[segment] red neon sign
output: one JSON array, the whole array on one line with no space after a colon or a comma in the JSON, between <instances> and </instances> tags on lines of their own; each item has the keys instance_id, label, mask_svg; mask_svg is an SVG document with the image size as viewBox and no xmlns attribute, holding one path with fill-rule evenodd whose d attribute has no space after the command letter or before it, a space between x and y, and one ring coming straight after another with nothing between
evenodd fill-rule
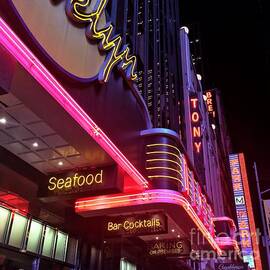
<instances>
[{"instance_id":1,"label":"red neon sign","mask_svg":"<svg viewBox=\"0 0 270 270\"><path fill-rule=\"evenodd\" d=\"M214 108L213 99L213 95L211 91L207 91L206 94L206 100L207 110L210 115L212 115L213 118L217 117L216 116L216 112Z\"/></svg>"},{"instance_id":2,"label":"red neon sign","mask_svg":"<svg viewBox=\"0 0 270 270\"><path fill-rule=\"evenodd\" d=\"M192 129L192 133L194 148L195 153L199 154L201 151L202 142L201 141L201 116L199 112L198 99L199 98L192 98L190 99L191 107L191 115Z\"/></svg>"}]
</instances>

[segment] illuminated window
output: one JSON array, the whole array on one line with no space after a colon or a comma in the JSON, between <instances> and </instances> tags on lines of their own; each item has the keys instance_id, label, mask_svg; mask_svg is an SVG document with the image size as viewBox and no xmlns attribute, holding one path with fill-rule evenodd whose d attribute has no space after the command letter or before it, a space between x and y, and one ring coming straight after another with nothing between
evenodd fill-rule
<instances>
[{"instance_id":1,"label":"illuminated window","mask_svg":"<svg viewBox=\"0 0 270 270\"><path fill-rule=\"evenodd\" d=\"M48 257L52 257L53 251L55 240L55 234L56 234L54 229L49 226L46 226L46 229L44 239L43 247L42 251L42 255Z\"/></svg>"},{"instance_id":2,"label":"illuminated window","mask_svg":"<svg viewBox=\"0 0 270 270\"><path fill-rule=\"evenodd\" d=\"M20 214L14 213L12 227L8 244L11 246L18 248L22 248L23 242L25 235L27 227L28 219Z\"/></svg>"},{"instance_id":3,"label":"illuminated window","mask_svg":"<svg viewBox=\"0 0 270 270\"><path fill-rule=\"evenodd\" d=\"M5 237L10 220L11 212L11 211L5 208L1 207L0 208L0 221L1 219L0 226L0 243L3 243L5 239Z\"/></svg>"},{"instance_id":4,"label":"illuminated window","mask_svg":"<svg viewBox=\"0 0 270 270\"><path fill-rule=\"evenodd\" d=\"M43 227L43 225L39 222L35 220L32 219L31 222L28 239L26 250L34 253L38 253L39 251L40 243L42 235Z\"/></svg>"},{"instance_id":5,"label":"illuminated window","mask_svg":"<svg viewBox=\"0 0 270 270\"><path fill-rule=\"evenodd\" d=\"M57 241L55 251L55 259L62 261L65 261L67 246L68 238L67 234L63 233L59 231L57 233Z\"/></svg>"}]
</instances>

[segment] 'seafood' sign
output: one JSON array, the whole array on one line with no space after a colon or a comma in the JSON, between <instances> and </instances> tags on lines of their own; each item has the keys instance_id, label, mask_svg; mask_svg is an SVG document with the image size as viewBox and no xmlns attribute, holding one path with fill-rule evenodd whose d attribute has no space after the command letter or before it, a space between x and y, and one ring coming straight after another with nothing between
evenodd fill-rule
<instances>
[{"instance_id":1,"label":"'seafood' sign","mask_svg":"<svg viewBox=\"0 0 270 270\"><path fill-rule=\"evenodd\" d=\"M48 190L51 191L74 191L81 188L84 189L87 187L91 187L100 185L105 182L104 181L104 171L105 170L101 169L99 170L94 172L78 173L72 173L67 176L53 176L49 179L48 184Z\"/></svg>"},{"instance_id":2,"label":"'seafood' sign","mask_svg":"<svg viewBox=\"0 0 270 270\"><path fill-rule=\"evenodd\" d=\"M167 233L167 218L165 214L161 213L150 213L146 214L137 214L125 216L109 217L105 220L104 228L105 232L105 236L109 237L120 236L134 236L147 235Z\"/></svg>"},{"instance_id":3,"label":"'seafood' sign","mask_svg":"<svg viewBox=\"0 0 270 270\"><path fill-rule=\"evenodd\" d=\"M111 167L106 167L94 169L89 169L73 171L70 171L66 173L52 175L48 176L46 183L40 190L40 197L45 201L54 200L58 199L63 198L71 199L76 198L83 196L105 194L119 192L122 190L123 180L116 166L109 166Z\"/></svg>"}]
</instances>

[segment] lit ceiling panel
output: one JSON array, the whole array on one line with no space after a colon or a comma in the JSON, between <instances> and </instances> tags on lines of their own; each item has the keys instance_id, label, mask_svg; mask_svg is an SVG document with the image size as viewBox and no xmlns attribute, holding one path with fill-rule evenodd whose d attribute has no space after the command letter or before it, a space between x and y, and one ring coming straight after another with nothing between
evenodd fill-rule
<instances>
[{"instance_id":1,"label":"lit ceiling panel","mask_svg":"<svg viewBox=\"0 0 270 270\"><path fill-rule=\"evenodd\" d=\"M89 165L89 159L78 151L75 146L71 145L51 128L48 124L43 121L15 97L11 93L0 96L0 118L5 119L5 123L0 123L0 145L30 164L35 168L44 173L50 173L65 170L70 170L77 167L80 167Z\"/></svg>"}]
</instances>

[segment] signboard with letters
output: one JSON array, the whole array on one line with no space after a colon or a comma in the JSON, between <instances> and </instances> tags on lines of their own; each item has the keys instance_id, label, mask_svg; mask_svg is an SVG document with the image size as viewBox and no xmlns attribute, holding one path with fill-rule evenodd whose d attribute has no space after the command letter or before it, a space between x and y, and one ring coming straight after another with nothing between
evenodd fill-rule
<instances>
[{"instance_id":1,"label":"signboard with letters","mask_svg":"<svg viewBox=\"0 0 270 270\"><path fill-rule=\"evenodd\" d=\"M167 233L168 229L166 228L168 227L167 222L167 218L165 214L160 212L155 212L153 213L142 214L138 214L123 216L115 216L106 218L104 225L104 232L106 237L129 236L140 236L145 235L160 234Z\"/></svg>"},{"instance_id":2,"label":"signboard with letters","mask_svg":"<svg viewBox=\"0 0 270 270\"><path fill-rule=\"evenodd\" d=\"M194 95L192 95L190 99L191 115L192 128L192 132L194 151L194 155L199 154L201 153L202 149L202 130L201 126L202 118L201 114L199 110L199 102L198 98Z\"/></svg>"},{"instance_id":3,"label":"signboard with letters","mask_svg":"<svg viewBox=\"0 0 270 270\"><path fill-rule=\"evenodd\" d=\"M99 48L103 51L108 51L108 55L105 60L103 67L98 74L98 78L100 82L108 82L112 70L116 65L121 70L127 80L135 81L137 77L135 70L137 60L135 55L130 55L130 48L126 45L123 44L122 38L120 35L114 36L114 26L109 22L107 23L105 28L99 29L100 18L105 11L108 0L97 0L95 4L94 10L89 14L89 8L92 3L89 1L83 2L80 0L76 0L72 1L68 0L66 2L66 12L69 17L75 22L84 23L88 23L86 32L86 36L90 39L99 41Z\"/></svg>"},{"instance_id":4,"label":"signboard with letters","mask_svg":"<svg viewBox=\"0 0 270 270\"><path fill-rule=\"evenodd\" d=\"M248 264L251 269L261 270L260 254L258 245L257 240L255 223L253 213L248 181L245 164L244 158L243 154L233 154L229 156L230 166L234 196L237 218L239 230L240 239L240 243L243 257L243 261Z\"/></svg>"},{"instance_id":5,"label":"signboard with letters","mask_svg":"<svg viewBox=\"0 0 270 270\"><path fill-rule=\"evenodd\" d=\"M176 257L189 257L190 255L191 250L191 246L187 239L165 239L167 240L163 240L151 241L147 243L147 252L149 256L153 257L157 256Z\"/></svg>"},{"instance_id":6,"label":"signboard with letters","mask_svg":"<svg viewBox=\"0 0 270 270\"><path fill-rule=\"evenodd\" d=\"M216 95L214 90L210 90L206 92L205 91L206 100L206 104L208 113L210 117L210 123L215 123L216 113L216 99L215 101L216 96L214 95Z\"/></svg>"},{"instance_id":7,"label":"signboard with letters","mask_svg":"<svg viewBox=\"0 0 270 270\"><path fill-rule=\"evenodd\" d=\"M191 125L192 139L193 145L193 149L194 163L196 167L196 169L202 182L204 183L205 179L205 168L204 163L203 142L203 129L202 127L203 119L202 115L200 111L200 102L196 94L191 94L190 97L190 103Z\"/></svg>"},{"instance_id":8,"label":"signboard with letters","mask_svg":"<svg viewBox=\"0 0 270 270\"><path fill-rule=\"evenodd\" d=\"M71 199L80 197L84 196L104 194L120 192L122 190L123 182L122 176L118 172L117 166L109 166L111 167L106 167L94 169L87 169L74 171L70 171L65 173L52 175L48 176L46 183L40 190L40 198L45 201L52 201L58 198L62 198Z\"/></svg>"},{"instance_id":9,"label":"signboard with letters","mask_svg":"<svg viewBox=\"0 0 270 270\"><path fill-rule=\"evenodd\" d=\"M246 263L216 263L215 266L215 270L248 270L248 264Z\"/></svg>"}]
</instances>

